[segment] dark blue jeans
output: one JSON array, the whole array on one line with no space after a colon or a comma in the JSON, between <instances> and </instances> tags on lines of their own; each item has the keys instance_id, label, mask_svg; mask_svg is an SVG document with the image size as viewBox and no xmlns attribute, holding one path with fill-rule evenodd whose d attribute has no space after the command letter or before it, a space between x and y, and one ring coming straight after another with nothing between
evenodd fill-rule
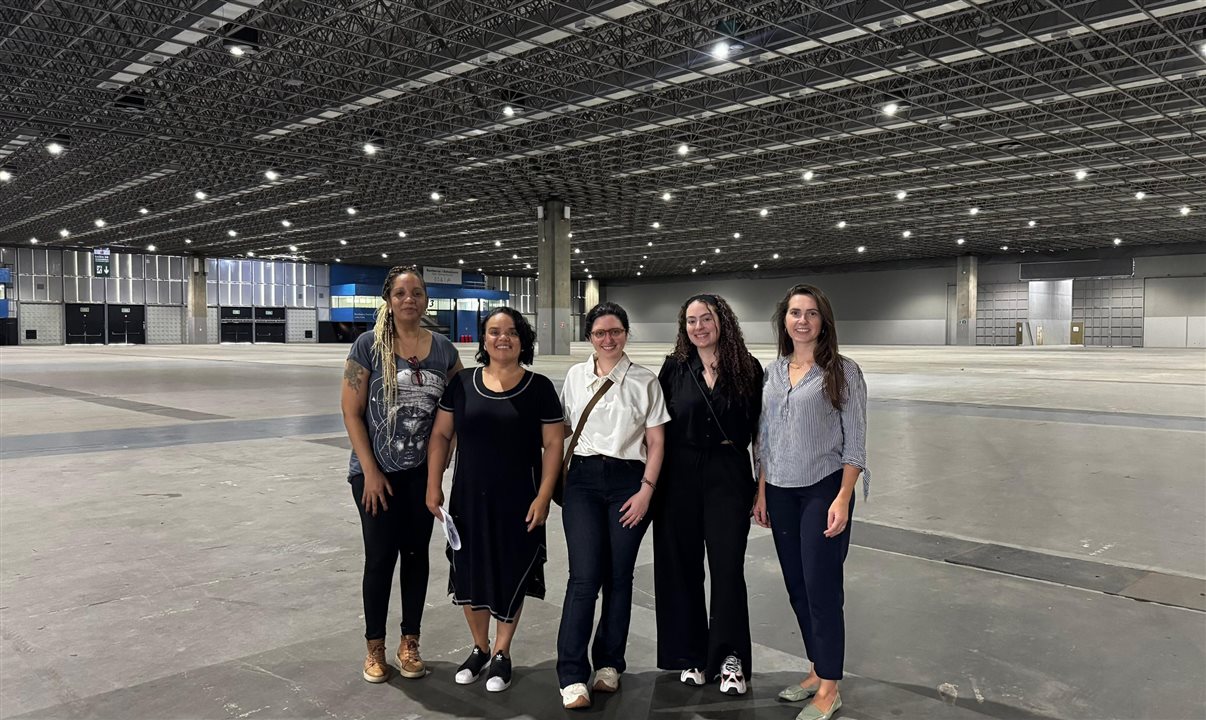
<instances>
[{"instance_id":1,"label":"dark blue jeans","mask_svg":"<svg viewBox=\"0 0 1206 720\"><path fill-rule=\"evenodd\" d=\"M622 505L639 490L644 468L644 463L594 456L575 456L565 484L562 514L569 558L569 577L557 642L557 671L561 687L589 680L592 668L612 667L621 672L627 669L624 658L631 617L633 575L636 558L650 520L648 516L635 528L623 528L620 523ZM591 632L596 600L601 590L603 595L602 613L591 644ZM591 648L588 662L588 644Z\"/></svg>"},{"instance_id":2,"label":"dark blue jeans","mask_svg":"<svg viewBox=\"0 0 1206 720\"><path fill-rule=\"evenodd\" d=\"M802 634L807 655L820 679L841 680L844 668L844 613L843 564L848 552L854 505L853 493L849 505L850 519L845 530L837 537L827 538L823 534L828 525L828 510L840 490L842 474L841 469L811 486L800 488L781 488L766 484L766 503L776 550L791 604Z\"/></svg>"}]
</instances>

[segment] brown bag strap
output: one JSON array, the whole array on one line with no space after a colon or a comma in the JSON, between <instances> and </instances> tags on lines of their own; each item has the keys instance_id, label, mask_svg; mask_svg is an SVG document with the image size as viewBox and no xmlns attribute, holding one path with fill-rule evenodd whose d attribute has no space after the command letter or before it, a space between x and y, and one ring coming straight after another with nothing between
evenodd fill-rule
<instances>
[{"instance_id":1,"label":"brown bag strap","mask_svg":"<svg viewBox=\"0 0 1206 720\"><path fill-rule=\"evenodd\" d=\"M607 391L614 383L613 379L608 378L596 392L584 409L583 412L571 437L569 445L563 458L562 469L562 478L564 479L568 471L569 464L572 459L573 454L588 417L593 408Z\"/></svg>"}]
</instances>

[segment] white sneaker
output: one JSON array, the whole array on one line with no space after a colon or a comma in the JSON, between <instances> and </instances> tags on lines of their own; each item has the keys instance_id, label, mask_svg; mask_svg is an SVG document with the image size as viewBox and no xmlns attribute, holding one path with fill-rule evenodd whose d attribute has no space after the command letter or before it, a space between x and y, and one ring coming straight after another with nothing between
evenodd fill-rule
<instances>
[{"instance_id":1,"label":"white sneaker","mask_svg":"<svg viewBox=\"0 0 1206 720\"><path fill-rule=\"evenodd\" d=\"M702 686L706 682L704 674L701 669L695 668L683 670L680 675L680 682L686 685L695 686Z\"/></svg>"},{"instance_id":2,"label":"white sneaker","mask_svg":"<svg viewBox=\"0 0 1206 720\"><path fill-rule=\"evenodd\" d=\"M720 692L729 695L744 695L748 689L743 674L741 660L731 654L725 660L721 668Z\"/></svg>"},{"instance_id":3,"label":"white sneaker","mask_svg":"<svg viewBox=\"0 0 1206 720\"><path fill-rule=\"evenodd\" d=\"M611 667L605 667L597 670L593 687L594 692L613 693L619 691L620 679L620 672Z\"/></svg>"},{"instance_id":4,"label":"white sneaker","mask_svg":"<svg viewBox=\"0 0 1206 720\"><path fill-rule=\"evenodd\" d=\"M560 690L564 708L569 709L582 709L591 707L591 699L585 683L574 683Z\"/></svg>"}]
</instances>

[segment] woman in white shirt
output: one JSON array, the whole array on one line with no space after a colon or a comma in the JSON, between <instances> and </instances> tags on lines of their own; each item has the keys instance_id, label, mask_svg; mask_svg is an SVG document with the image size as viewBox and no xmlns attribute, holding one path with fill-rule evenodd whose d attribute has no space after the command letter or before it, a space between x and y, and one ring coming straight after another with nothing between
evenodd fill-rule
<instances>
[{"instance_id":1,"label":"woman in white shirt","mask_svg":"<svg viewBox=\"0 0 1206 720\"><path fill-rule=\"evenodd\" d=\"M564 708L588 708L592 702L587 686L593 665L595 671L594 692L617 692L625 663L624 657L631 616L633 572L640 545L649 524L648 510L663 459L665 423L670 419L657 376L645 367L632 363L624 352L629 329L627 313L617 304L604 302L591 309L584 318L587 336L595 350L587 361L569 368L562 393L563 412L571 432L577 428L587 406L610 379L611 383L592 408L576 442L564 488L563 519L568 550L570 573L558 636L558 674ZM591 645L591 626L600 589L603 596L602 614Z\"/></svg>"}]
</instances>

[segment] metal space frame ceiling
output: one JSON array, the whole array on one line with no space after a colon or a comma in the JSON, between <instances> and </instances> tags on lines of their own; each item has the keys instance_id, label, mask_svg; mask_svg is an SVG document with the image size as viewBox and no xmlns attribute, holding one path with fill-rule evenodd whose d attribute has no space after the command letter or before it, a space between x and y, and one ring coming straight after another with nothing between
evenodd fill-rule
<instances>
[{"instance_id":1,"label":"metal space frame ceiling","mask_svg":"<svg viewBox=\"0 0 1206 720\"><path fill-rule=\"evenodd\" d=\"M536 205L555 196L572 206L575 276L604 278L763 270L976 254L1040 253L1206 240L1206 0L832 2L671 0L476 1L142 0L4 0L0 16L0 244L155 247L161 252L459 266L495 274L531 274L536 263Z\"/></svg>"}]
</instances>

